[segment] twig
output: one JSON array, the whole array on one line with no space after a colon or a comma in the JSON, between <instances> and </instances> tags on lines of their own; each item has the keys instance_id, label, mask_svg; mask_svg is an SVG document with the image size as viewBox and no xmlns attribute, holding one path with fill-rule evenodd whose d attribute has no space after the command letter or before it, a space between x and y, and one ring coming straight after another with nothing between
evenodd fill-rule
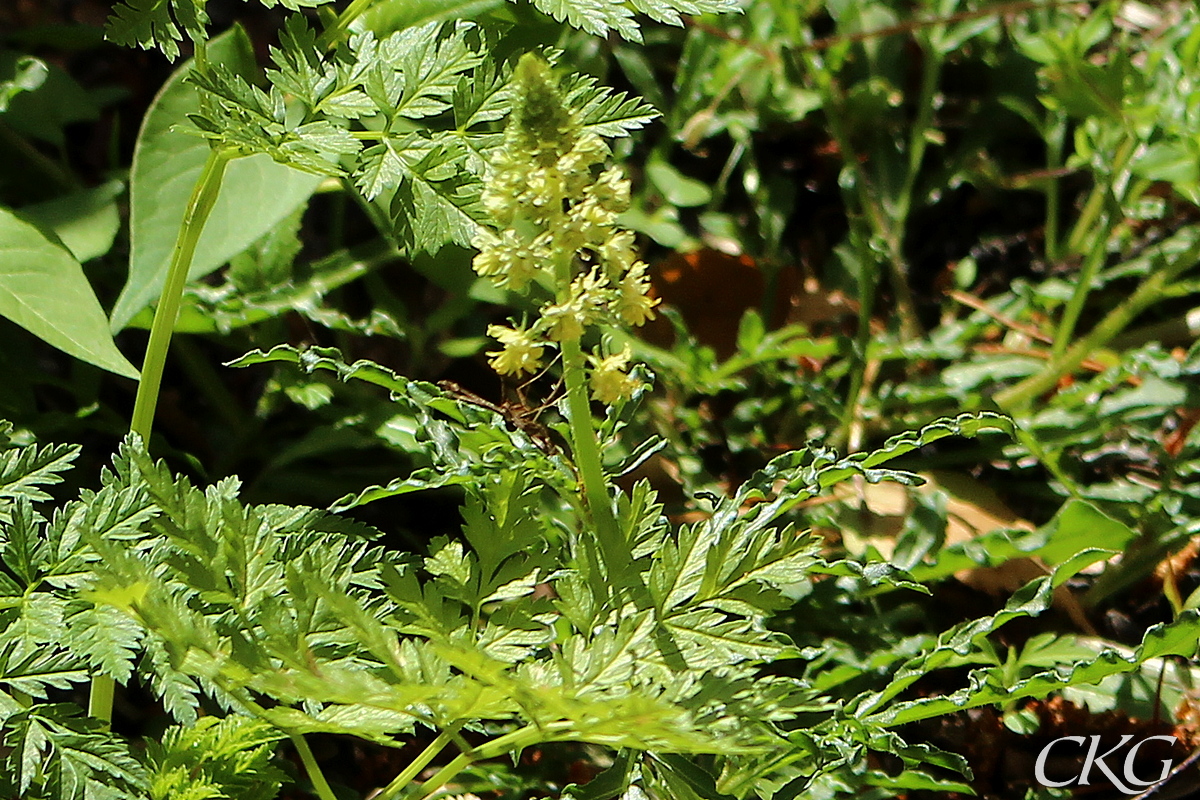
<instances>
[{"instance_id":1,"label":"twig","mask_svg":"<svg viewBox=\"0 0 1200 800\"><path fill-rule=\"evenodd\" d=\"M957 290L951 290L947 295L952 299L961 304L982 312L1003 326L1046 344L1053 344L1053 338L1038 329L1015 320L990 307L985 301L968 293Z\"/></svg>"}]
</instances>

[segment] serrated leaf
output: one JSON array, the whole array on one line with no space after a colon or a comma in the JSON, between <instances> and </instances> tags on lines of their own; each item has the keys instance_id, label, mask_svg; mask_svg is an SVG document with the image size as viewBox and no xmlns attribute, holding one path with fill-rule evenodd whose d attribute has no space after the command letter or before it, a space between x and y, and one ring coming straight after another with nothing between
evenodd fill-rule
<instances>
[{"instance_id":1,"label":"serrated leaf","mask_svg":"<svg viewBox=\"0 0 1200 800\"><path fill-rule=\"evenodd\" d=\"M96 672L110 676L122 685L132 676L134 659L138 651L142 636L141 628L125 614L110 606L94 606L83 604L67 610L64 622L67 635L64 644L73 652L84 658Z\"/></svg>"},{"instance_id":2,"label":"serrated leaf","mask_svg":"<svg viewBox=\"0 0 1200 800\"><path fill-rule=\"evenodd\" d=\"M404 166L391 139L365 149L361 156L360 169L354 176L355 183L362 195L369 201L374 199L386 189L398 187L405 173Z\"/></svg>"},{"instance_id":3,"label":"serrated leaf","mask_svg":"<svg viewBox=\"0 0 1200 800\"><path fill-rule=\"evenodd\" d=\"M891 681L882 691L861 696L857 705L857 713L864 716L880 707L932 670L947 666L955 657L969 653L978 638L989 634L1016 618L1039 615L1048 608L1052 600L1054 589L1087 566L1111 556L1112 550L1087 549L1058 565L1050 575L1031 582L1016 592L998 613L962 623L941 634L933 647L903 664ZM881 712L872 718L880 718L890 712Z\"/></svg>"},{"instance_id":4,"label":"serrated leaf","mask_svg":"<svg viewBox=\"0 0 1200 800\"><path fill-rule=\"evenodd\" d=\"M1103 651L1094 660L1059 666L1006 686L998 669L972 671L968 686L950 695L926 698L900 703L867 718L870 723L892 726L953 712L960 709L1010 701L1028 697L1043 697L1064 687L1094 685L1109 676L1133 671L1149 659L1171 656L1194 657L1200 644L1200 610L1187 610L1172 622L1155 625L1146 631L1141 644L1128 659L1116 650Z\"/></svg>"},{"instance_id":5,"label":"serrated leaf","mask_svg":"<svg viewBox=\"0 0 1200 800\"><path fill-rule=\"evenodd\" d=\"M9 519L9 508L14 500L24 498L32 503L50 499L49 495L37 487L59 484L63 479L58 474L70 468L80 451L79 445L60 444L44 446L32 445L6 449L0 452L0 521Z\"/></svg>"},{"instance_id":6,"label":"serrated leaf","mask_svg":"<svg viewBox=\"0 0 1200 800\"><path fill-rule=\"evenodd\" d=\"M564 103L575 110L584 131L608 138L629 136L632 131L640 129L660 116L659 112L640 98L624 92L615 92L607 87L599 86L596 77L576 73L564 86Z\"/></svg>"},{"instance_id":7,"label":"serrated leaf","mask_svg":"<svg viewBox=\"0 0 1200 800\"><path fill-rule=\"evenodd\" d=\"M150 742L148 749L148 764L150 775L150 800L219 800L223 798L242 800L274 800L286 776L271 762L275 742L281 738L280 732L263 721L241 716L230 716L225 718L203 717L195 725L173 727L164 732L161 742Z\"/></svg>"},{"instance_id":8,"label":"serrated leaf","mask_svg":"<svg viewBox=\"0 0 1200 800\"><path fill-rule=\"evenodd\" d=\"M0 651L0 683L35 698L46 698L48 689L67 689L74 685L88 680L89 675L83 663L76 657L66 652L45 647L31 649L22 646L20 642L9 640Z\"/></svg>"},{"instance_id":9,"label":"serrated leaf","mask_svg":"<svg viewBox=\"0 0 1200 800\"><path fill-rule=\"evenodd\" d=\"M381 42L379 56L403 75L403 86L401 95L393 111L400 116L411 119L418 119L442 113L451 107L450 99L459 82L459 76L475 68L482 60L480 54L467 43L466 34L475 27L470 24L443 25L433 22L418 27L406 28Z\"/></svg>"},{"instance_id":10,"label":"serrated leaf","mask_svg":"<svg viewBox=\"0 0 1200 800\"><path fill-rule=\"evenodd\" d=\"M125 0L116 5L107 22L106 37L117 44L145 49L159 49L173 62L179 55L179 45L184 33L204 39L204 25L209 21L201 5L191 2L156 0Z\"/></svg>"},{"instance_id":11,"label":"serrated leaf","mask_svg":"<svg viewBox=\"0 0 1200 800\"><path fill-rule=\"evenodd\" d=\"M615 31L624 38L636 42L642 42L641 32L634 19L633 13L622 0L532 0L534 6L558 21L563 22L597 36L606 36L610 30Z\"/></svg>"},{"instance_id":12,"label":"serrated leaf","mask_svg":"<svg viewBox=\"0 0 1200 800\"><path fill-rule=\"evenodd\" d=\"M48 796L60 800L123 800L130 797L144 797L149 784L143 764L133 755L129 745L110 732L101 730L100 721L80 716L78 708L63 704L34 706L8 719L4 743L13 748L7 760L21 790L21 796Z\"/></svg>"}]
</instances>

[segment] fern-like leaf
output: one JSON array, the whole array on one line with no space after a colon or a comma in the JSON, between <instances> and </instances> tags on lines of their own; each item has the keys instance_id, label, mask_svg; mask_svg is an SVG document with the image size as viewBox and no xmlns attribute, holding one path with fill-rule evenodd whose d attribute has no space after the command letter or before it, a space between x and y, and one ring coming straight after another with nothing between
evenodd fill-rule
<instances>
[{"instance_id":1,"label":"fern-like leaf","mask_svg":"<svg viewBox=\"0 0 1200 800\"><path fill-rule=\"evenodd\" d=\"M0 522L9 519L9 510L16 498L24 498L33 503L51 499L49 495L38 487L54 485L63 481L59 474L70 468L81 450L77 445L43 445L30 445L6 449L0 453Z\"/></svg>"},{"instance_id":2,"label":"fern-like leaf","mask_svg":"<svg viewBox=\"0 0 1200 800\"><path fill-rule=\"evenodd\" d=\"M262 721L242 716L231 716L223 719L203 717L193 725L173 727L167 730L160 742L150 742L147 753L150 776L150 800L219 800L227 797L242 800L273 800L286 776L272 762L274 744L282 737L278 731Z\"/></svg>"}]
</instances>

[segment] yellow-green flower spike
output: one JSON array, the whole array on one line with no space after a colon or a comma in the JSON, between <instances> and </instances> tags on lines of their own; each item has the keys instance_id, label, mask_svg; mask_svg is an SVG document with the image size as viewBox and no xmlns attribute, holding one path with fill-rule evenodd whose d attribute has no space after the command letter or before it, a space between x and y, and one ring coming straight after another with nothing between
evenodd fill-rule
<instances>
[{"instance_id":1,"label":"yellow-green flower spike","mask_svg":"<svg viewBox=\"0 0 1200 800\"><path fill-rule=\"evenodd\" d=\"M564 342L579 342L595 325L637 326L652 318L656 300L647 296L650 286L645 263L637 259L634 234L618 226L616 217L630 207L630 183L617 166L604 166L612 151L601 137L584 129L575 110L564 105L563 95L548 63L531 53L520 58L513 75L514 108L501 146L491 155L482 200L496 228L483 230L473 241L480 251L473 261L474 270L500 288L522 294L532 294L540 306L539 317L526 327L491 326L488 333L502 344L504 349L489 352L491 366L500 374L519 375L538 371L547 348L561 348ZM629 354L592 358L592 396L609 404L629 395L638 383L627 375Z\"/></svg>"}]
</instances>

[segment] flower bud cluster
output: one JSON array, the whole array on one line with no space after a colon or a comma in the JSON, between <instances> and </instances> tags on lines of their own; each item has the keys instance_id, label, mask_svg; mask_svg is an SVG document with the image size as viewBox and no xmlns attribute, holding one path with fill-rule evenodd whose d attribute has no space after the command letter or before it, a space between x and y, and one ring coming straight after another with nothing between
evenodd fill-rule
<instances>
[{"instance_id":1,"label":"flower bud cluster","mask_svg":"<svg viewBox=\"0 0 1200 800\"><path fill-rule=\"evenodd\" d=\"M523 56L514 74L514 112L506 129L504 141L491 158L482 200L497 229L484 229L473 242L480 251L473 261L474 270L502 288L522 294L533 293L544 298L536 319L527 325L490 326L487 333L504 347L489 353L491 365L498 373L520 375L541 370L546 352L567 340L578 340L593 326L602 323L638 326L653 318L657 300L650 297L647 265L636 257L634 234L617 226L617 215L630 207L630 183L618 168L604 165L611 153L603 138L583 130L574 111L566 106L548 65L535 55ZM598 349L589 357L591 390L596 400L611 404L631 394L638 382L628 375L630 353L604 354Z\"/></svg>"}]
</instances>

